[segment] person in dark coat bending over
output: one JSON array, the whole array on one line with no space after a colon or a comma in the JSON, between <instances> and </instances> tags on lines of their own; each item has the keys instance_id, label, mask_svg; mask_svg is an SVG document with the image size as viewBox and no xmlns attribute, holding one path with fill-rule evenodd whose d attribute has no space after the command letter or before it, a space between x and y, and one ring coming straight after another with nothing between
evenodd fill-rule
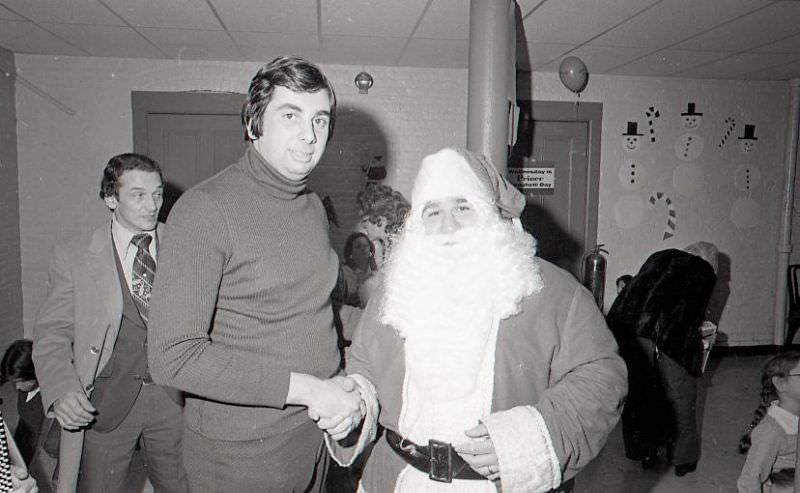
<instances>
[{"instance_id":1,"label":"person in dark coat bending over","mask_svg":"<svg viewBox=\"0 0 800 493\"><path fill-rule=\"evenodd\" d=\"M703 348L700 327L706 316L706 310L716 282L718 248L707 242L696 242L683 250L669 249L653 253L617 298L608 313L607 322L617 338L623 356L628 364L630 392L622 418L626 456L632 460L641 461L644 468L649 468L656 462L660 447L665 448L676 475L682 476L695 470L700 452L699 436L696 420L697 381L702 373Z\"/></svg>"}]
</instances>

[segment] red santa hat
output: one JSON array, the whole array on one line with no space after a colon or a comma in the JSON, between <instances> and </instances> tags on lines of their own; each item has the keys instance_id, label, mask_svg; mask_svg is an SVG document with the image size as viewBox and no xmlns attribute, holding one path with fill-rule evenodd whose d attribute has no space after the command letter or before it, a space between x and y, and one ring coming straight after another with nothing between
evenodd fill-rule
<instances>
[{"instance_id":1,"label":"red santa hat","mask_svg":"<svg viewBox=\"0 0 800 493\"><path fill-rule=\"evenodd\" d=\"M419 209L427 202L450 197L461 197L484 200L498 207L502 216L508 219L518 219L525 206L525 196L506 180L488 160L485 156L464 149L454 148L445 148L424 158L412 188L411 199L412 208Z\"/></svg>"}]
</instances>

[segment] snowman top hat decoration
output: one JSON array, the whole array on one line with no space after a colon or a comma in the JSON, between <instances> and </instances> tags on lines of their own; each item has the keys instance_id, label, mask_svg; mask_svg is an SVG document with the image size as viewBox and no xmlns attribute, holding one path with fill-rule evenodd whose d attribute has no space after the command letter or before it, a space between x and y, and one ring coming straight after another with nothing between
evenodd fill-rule
<instances>
[{"instance_id":1,"label":"snowman top hat decoration","mask_svg":"<svg viewBox=\"0 0 800 493\"><path fill-rule=\"evenodd\" d=\"M691 116L695 115L702 116L703 114L704 113L699 113L695 111L696 105L694 102L690 102L688 103L687 104L687 111L682 113L681 112L681 116Z\"/></svg>"},{"instance_id":2,"label":"snowman top hat decoration","mask_svg":"<svg viewBox=\"0 0 800 493\"><path fill-rule=\"evenodd\" d=\"M751 124L746 124L744 127L744 135L738 138L738 139L743 140L743 139L752 140L758 140L758 139L755 135L755 125Z\"/></svg>"},{"instance_id":3,"label":"snowman top hat decoration","mask_svg":"<svg viewBox=\"0 0 800 493\"><path fill-rule=\"evenodd\" d=\"M643 134L638 133L638 122L632 121L628 121L627 124L627 128L626 132L621 135L625 136L643 136Z\"/></svg>"}]
</instances>

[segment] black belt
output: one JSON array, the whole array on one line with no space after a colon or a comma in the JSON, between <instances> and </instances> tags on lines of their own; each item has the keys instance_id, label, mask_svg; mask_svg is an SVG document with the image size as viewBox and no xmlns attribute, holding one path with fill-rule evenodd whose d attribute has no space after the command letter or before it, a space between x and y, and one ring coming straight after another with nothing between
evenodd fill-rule
<instances>
[{"instance_id":1,"label":"black belt","mask_svg":"<svg viewBox=\"0 0 800 493\"><path fill-rule=\"evenodd\" d=\"M415 468L429 475L430 480L451 483L452 479L485 480L486 478L470 467L455 451L450 443L430 439L428 446L420 446L404 438L392 430L386 429L385 435L387 442L394 451L409 464Z\"/></svg>"}]
</instances>

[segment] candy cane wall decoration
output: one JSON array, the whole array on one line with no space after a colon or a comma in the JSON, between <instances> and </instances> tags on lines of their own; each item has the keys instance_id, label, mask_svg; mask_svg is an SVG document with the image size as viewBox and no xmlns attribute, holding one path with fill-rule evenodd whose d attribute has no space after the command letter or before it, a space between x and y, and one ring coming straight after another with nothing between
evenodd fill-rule
<instances>
[{"instance_id":1,"label":"candy cane wall decoration","mask_svg":"<svg viewBox=\"0 0 800 493\"><path fill-rule=\"evenodd\" d=\"M648 119L647 122L648 124L651 143L656 143L654 120L660 117L660 111L653 106L651 106L645 113Z\"/></svg>"},{"instance_id":2,"label":"candy cane wall decoration","mask_svg":"<svg viewBox=\"0 0 800 493\"><path fill-rule=\"evenodd\" d=\"M728 139L733 132L736 126L736 122L734 117L727 117L724 122L726 126L726 130L723 136L718 144L718 147L721 148L725 145Z\"/></svg>"},{"instance_id":3,"label":"candy cane wall decoration","mask_svg":"<svg viewBox=\"0 0 800 493\"><path fill-rule=\"evenodd\" d=\"M665 240L674 236L676 227L676 211L672 199L662 192L654 192L649 198L649 203L651 207L655 207L656 202L664 202L667 209L667 224L664 231L662 240Z\"/></svg>"}]
</instances>

